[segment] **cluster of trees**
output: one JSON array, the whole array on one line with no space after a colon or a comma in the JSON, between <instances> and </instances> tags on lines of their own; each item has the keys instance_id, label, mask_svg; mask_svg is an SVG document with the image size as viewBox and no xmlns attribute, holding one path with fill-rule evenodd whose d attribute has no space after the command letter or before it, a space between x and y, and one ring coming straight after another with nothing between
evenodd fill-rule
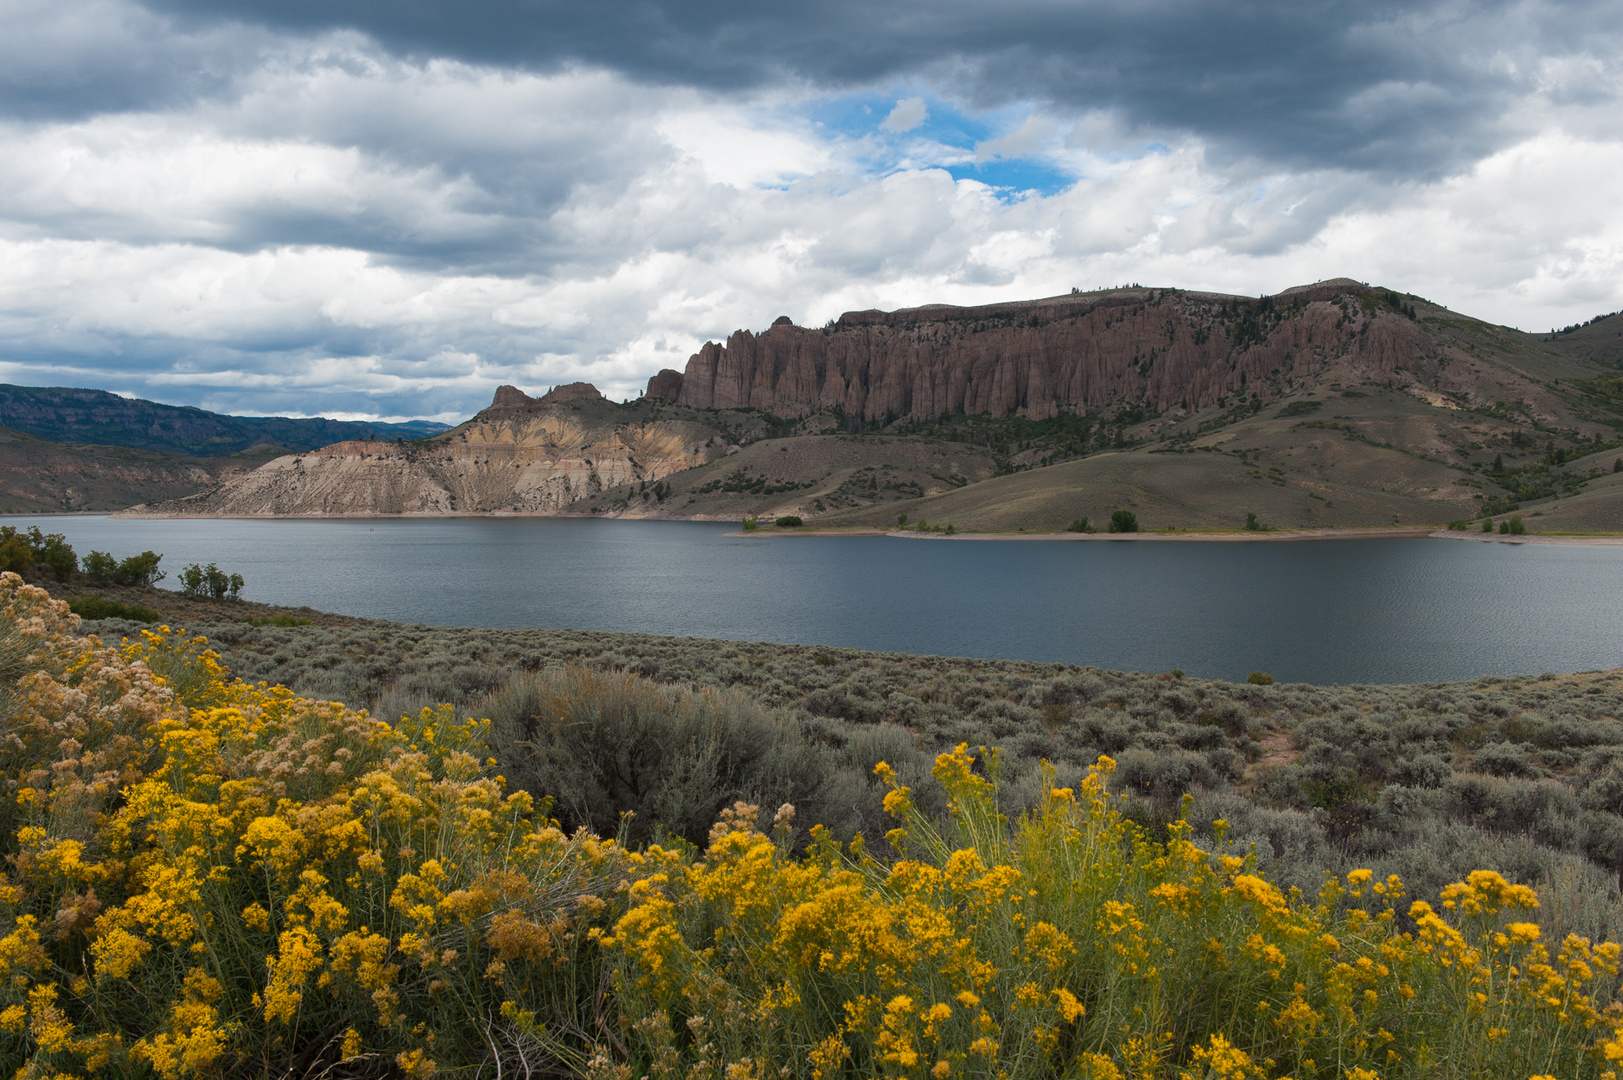
<instances>
[{"instance_id":1,"label":"cluster of trees","mask_svg":"<svg viewBox=\"0 0 1623 1080\"><path fill-rule=\"evenodd\" d=\"M66 581L79 566L75 551L60 533L43 534L37 526L31 527L24 533L11 526L0 526L0 571L10 571L25 576L42 572L47 573L59 581Z\"/></svg>"},{"instance_id":2,"label":"cluster of trees","mask_svg":"<svg viewBox=\"0 0 1623 1080\"><path fill-rule=\"evenodd\" d=\"M88 581L95 585L152 586L168 575L157 568L163 556L150 550L119 560L109 553L91 550L82 561L82 569Z\"/></svg>"},{"instance_id":3,"label":"cluster of trees","mask_svg":"<svg viewBox=\"0 0 1623 1080\"><path fill-rule=\"evenodd\" d=\"M1134 513L1123 509L1115 509L1112 514L1107 525L1107 533L1130 533L1139 531L1139 524ZM1073 520L1067 527L1065 531L1080 533L1092 533L1096 531L1086 515Z\"/></svg>"},{"instance_id":4,"label":"cluster of trees","mask_svg":"<svg viewBox=\"0 0 1623 1080\"><path fill-rule=\"evenodd\" d=\"M87 583L94 586L153 586L168 576L159 567L163 555L149 550L120 560L108 552L91 550L81 561L62 533L44 534L36 525L23 532L12 526L0 526L0 572L10 571L26 577L47 575L64 583L81 569ZM181 592L188 597L203 599L238 599L245 582L241 574L221 571L215 563L187 565L180 575ZM87 615L92 618L109 617L105 615Z\"/></svg>"},{"instance_id":5,"label":"cluster of trees","mask_svg":"<svg viewBox=\"0 0 1623 1080\"><path fill-rule=\"evenodd\" d=\"M240 573L225 574L212 562L204 566L192 563L183 569L179 578L182 593L190 598L220 600L225 599L238 600L245 581Z\"/></svg>"}]
</instances>

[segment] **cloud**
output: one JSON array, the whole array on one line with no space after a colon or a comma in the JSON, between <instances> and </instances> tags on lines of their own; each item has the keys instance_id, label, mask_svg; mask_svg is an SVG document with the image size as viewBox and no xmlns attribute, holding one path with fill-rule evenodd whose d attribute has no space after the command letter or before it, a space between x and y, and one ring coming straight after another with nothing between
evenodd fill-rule
<instances>
[{"instance_id":1,"label":"cloud","mask_svg":"<svg viewBox=\"0 0 1623 1080\"><path fill-rule=\"evenodd\" d=\"M1017 159L1024 158L1043 151L1058 132L1058 123L1051 117L1035 113L1026 117L1017 127L998 136L978 142L975 147L975 153L978 160L985 161L1000 158Z\"/></svg>"},{"instance_id":2,"label":"cloud","mask_svg":"<svg viewBox=\"0 0 1623 1080\"><path fill-rule=\"evenodd\" d=\"M1341 274L1420 293L1491 319L1543 329L1623 306L1623 213L1612 194L1623 156L1616 13L1608 6L1458 3L1227 6L1099 0L1064 7L1019 0L996 11L962 0L769 9L721 2L672 5L361 5L283 0L249 9L183 0L142 7L125 0L13 0L0 50L0 380L92 386L230 411L465 417L505 381L532 389L580 378L631 397L659 367L680 367L703 341L786 314L813 326L850 309L1013 299L1133 281L1255 294Z\"/></svg>"},{"instance_id":3,"label":"cloud","mask_svg":"<svg viewBox=\"0 0 1623 1080\"><path fill-rule=\"evenodd\" d=\"M929 115L923 97L911 97L899 100L880 125L882 129L896 133L908 132L920 126Z\"/></svg>"},{"instance_id":4,"label":"cloud","mask_svg":"<svg viewBox=\"0 0 1623 1080\"><path fill-rule=\"evenodd\" d=\"M833 0L828 4L768 7L739 0L651 0L633 7L554 0L480 0L460 5L363 3L358 0L281 0L248 8L221 0L154 0L153 8L197 34L250 24L304 34L355 29L400 56L436 56L513 69L551 72L577 63L612 70L635 82L737 93L799 82L828 93L915 79L981 108L1032 100L1071 112L1109 108L1134 128L1198 134L1216 154L1256 157L1298 168L1346 167L1389 175L1432 177L1459 170L1515 138L1502 121L1519 97L1536 89L1539 69L1554 59L1578 72L1583 93L1600 81L1582 73L1592 67L1615 71L1623 11L1604 0L1560 4L1519 0L1382 0L1357 6L1318 0L1268 0L1240 6L1178 0L1152 4L1105 0L1066 5L1020 0L992 6L970 0Z\"/></svg>"}]
</instances>

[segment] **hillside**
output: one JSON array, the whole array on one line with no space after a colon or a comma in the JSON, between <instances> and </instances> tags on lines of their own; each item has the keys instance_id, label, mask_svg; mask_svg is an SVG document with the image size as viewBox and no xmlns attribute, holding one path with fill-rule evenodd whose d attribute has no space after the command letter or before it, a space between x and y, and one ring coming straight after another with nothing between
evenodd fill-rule
<instances>
[{"instance_id":1,"label":"hillside","mask_svg":"<svg viewBox=\"0 0 1623 1080\"><path fill-rule=\"evenodd\" d=\"M1623 531L1623 484L1610 470L1623 451L1623 379L1610 363L1609 319L1541 337L1474 320L1415 297L1339 279L1258 299L1157 289L1119 290L979 308L928 307L889 313L855 312L815 330L780 319L769 330L703 346L682 372L661 371L639 401L616 406L583 385L536 401L505 387L489 410L452 432L412 445L349 443L279 460L209 496L147 509L164 514L520 513L732 519L792 514L818 525L883 525L902 513L966 530L1060 530L1083 515L1097 522L1118 508L1132 509L1144 528L1234 529L1254 512L1264 524L1285 527L1427 525L1519 511L1545 531Z\"/></svg>"},{"instance_id":2,"label":"hillside","mask_svg":"<svg viewBox=\"0 0 1623 1080\"><path fill-rule=\"evenodd\" d=\"M1564 354L1600 362L1612 367L1623 367L1623 311L1597 316L1581 324L1575 324L1536 339L1539 343Z\"/></svg>"},{"instance_id":3,"label":"hillside","mask_svg":"<svg viewBox=\"0 0 1623 1080\"><path fill-rule=\"evenodd\" d=\"M0 425L54 442L122 447L198 457L225 457L266 443L294 450L308 450L346 439L418 439L447 429L447 425L429 421L413 421L398 424L331 420L324 418L240 417L128 398L94 389L0 385Z\"/></svg>"},{"instance_id":4,"label":"hillside","mask_svg":"<svg viewBox=\"0 0 1623 1080\"><path fill-rule=\"evenodd\" d=\"M258 448L224 457L194 457L112 446L62 444L0 427L0 510L9 513L116 510L141 501L178 498L211 488L253 470L281 451L277 448Z\"/></svg>"},{"instance_id":5,"label":"hillside","mask_svg":"<svg viewBox=\"0 0 1623 1080\"><path fill-rule=\"evenodd\" d=\"M160 516L554 514L605 488L652 484L726 454L736 439L751 436L688 414L664 417L655 401L626 407L606 401L588 384L570 384L534 400L511 386L499 388L492 406L449 433L410 444L347 440L307 453L282 456L220 488L185 499L127 511Z\"/></svg>"}]
</instances>

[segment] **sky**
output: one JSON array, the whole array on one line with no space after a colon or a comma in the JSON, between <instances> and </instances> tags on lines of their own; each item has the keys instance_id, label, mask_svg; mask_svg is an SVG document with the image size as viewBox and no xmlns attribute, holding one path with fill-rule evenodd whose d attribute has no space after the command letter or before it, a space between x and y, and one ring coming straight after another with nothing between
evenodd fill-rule
<instances>
[{"instance_id":1,"label":"sky","mask_svg":"<svg viewBox=\"0 0 1623 1080\"><path fill-rule=\"evenodd\" d=\"M1030 298L1130 283L1259 295L1338 275L1418 294L1475 317L1541 332L1623 307L1623 3L1219 0L588 0L0 0L0 383L82 386L231 413L461 421L505 382L532 392L584 379L618 400L636 396L651 375L739 328L762 330L781 314L815 327L848 310Z\"/></svg>"}]
</instances>

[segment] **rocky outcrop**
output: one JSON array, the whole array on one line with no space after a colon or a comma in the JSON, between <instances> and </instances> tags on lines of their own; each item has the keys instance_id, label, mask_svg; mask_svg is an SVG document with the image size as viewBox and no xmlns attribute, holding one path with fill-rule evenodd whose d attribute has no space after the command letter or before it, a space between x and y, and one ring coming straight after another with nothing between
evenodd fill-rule
<instances>
[{"instance_id":1,"label":"rocky outcrop","mask_svg":"<svg viewBox=\"0 0 1623 1080\"><path fill-rule=\"evenodd\" d=\"M532 398L516 387L504 384L496 389L492 405L478 415L485 416L513 410L528 411L539 411L546 407L570 403L604 401L602 395L593 384L586 382L575 382L554 387L540 398Z\"/></svg>"},{"instance_id":2,"label":"rocky outcrop","mask_svg":"<svg viewBox=\"0 0 1623 1080\"><path fill-rule=\"evenodd\" d=\"M556 514L581 499L618 485L654 482L724 454L727 444L714 429L688 421L626 419L589 384L576 382L536 399L511 386L499 387L491 406L467 423L443 435L413 443L345 441L304 454L283 456L209 493L127 511L137 516L369 516L373 515Z\"/></svg>"},{"instance_id":3,"label":"rocky outcrop","mask_svg":"<svg viewBox=\"0 0 1623 1080\"><path fill-rule=\"evenodd\" d=\"M683 374L672 369L661 369L650 381L645 394L649 397L674 402L679 399L683 380Z\"/></svg>"},{"instance_id":4,"label":"rocky outcrop","mask_svg":"<svg viewBox=\"0 0 1623 1080\"><path fill-rule=\"evenodd\" d=\"M850 311L826 328L799 328L784 316L759 335L740 329L723 344L706 343L682 372L662 371L650 381L646 395L697 408L755 408L788 418L834 408L865 419L983 413L1041 419L1062 411L1084 413L1141 401L1157 411L1207 408L1242 388L1267 400L1305 385L1336 363L1379 381L1404 382L1441 370L1441 352L1391 295L1339 278L1260 299L1184 291L1131 289L970 308L935 305L892 312Z\"/></svg>"}]
</instances>

